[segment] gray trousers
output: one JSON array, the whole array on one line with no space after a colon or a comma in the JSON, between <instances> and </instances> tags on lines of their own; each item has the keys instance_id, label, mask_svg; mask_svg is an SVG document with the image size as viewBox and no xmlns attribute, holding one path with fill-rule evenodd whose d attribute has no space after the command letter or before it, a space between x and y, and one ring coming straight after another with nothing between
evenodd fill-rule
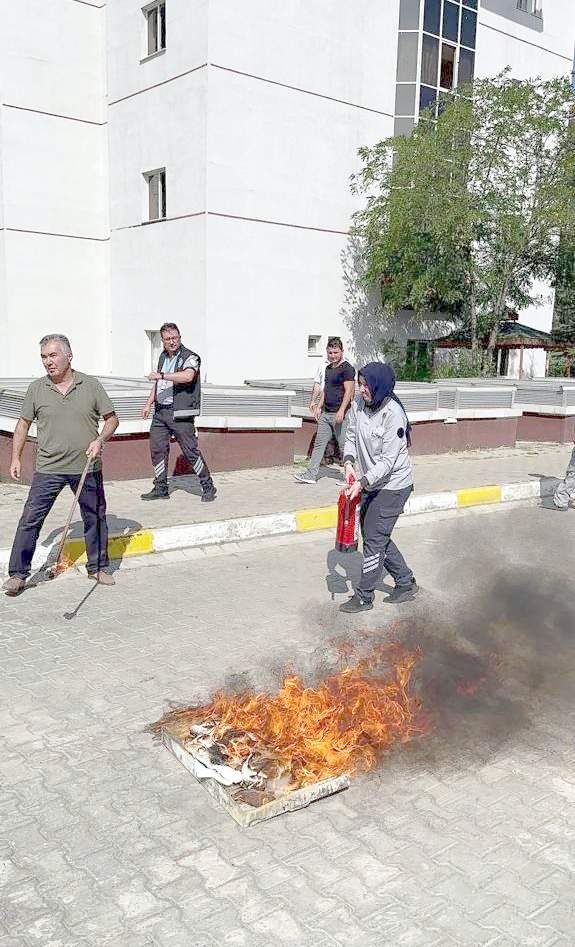
<instances>
[{"instance_id":1,"label":"gray trousers","mask_svg":"<svg viewBox=\"0 0 575 947\"><path fill-rule=\"evenodd\" d=\"M336 416L336 412L330 413L322 411L318 423L314 446L308 466L308 472L312 477L317 478L322 460L327 446L334 434L339 444L340 451L343 457L347 424L347 413L342 424L337 424L335 420Z\"/></svg>"},{"instance_id":2,"label":"gray trousers","mask_svg":"<svg viewBox=\"0 0 575 947\"><path fill-rule=\"evenodd\" d=\"M371 493L364 494L360 509L360 520L363 542L363 557L361 578L355 590L364 600L373 600L375 589L381 577L384 567L394 580L397 587L409 586L414 577L398 548L391 539L391 533L413 489L411 486L400 490L381 490Z\"/></svg>"},{"instance_id":3,"label":"gray trousers","mask_svg":"<svg viewBox=\"0 0 575 947\"><path fill-rule=\"evenodd\" d=\"M565 479L558 484L553 499L554 504L558 507L567 508L571 499L575 496L575 449L574 447L567 469Z\"/></svg>"}]
</instances>

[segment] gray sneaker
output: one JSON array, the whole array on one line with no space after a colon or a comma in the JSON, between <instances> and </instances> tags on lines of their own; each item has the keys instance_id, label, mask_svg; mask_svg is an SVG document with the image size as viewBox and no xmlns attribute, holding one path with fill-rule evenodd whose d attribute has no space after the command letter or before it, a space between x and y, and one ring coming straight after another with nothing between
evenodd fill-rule
<instances>
[{"instance_id":1,"label":"gray sneaker","mask_svg":"<svg viewBox=\"0 0 575 947\"><path fill-rule=\"evenodd\" d=\"M2 588L8 596L17 596L23 591L26 583L24 579L18 576L12 576L3 583Z\"/></svg>"},{"instance_id":2,"label":"gray sneaker","mask_svg":"<svg viewBox=\"0 0 575 947\"><path fill-rule=\"evenodd\" d=\"M303 471L305 472L295 474L294 477L295 480L300 483L311 484L316 484L316 479L310 475L308 471Z\"/></svg>"}]
</instances>

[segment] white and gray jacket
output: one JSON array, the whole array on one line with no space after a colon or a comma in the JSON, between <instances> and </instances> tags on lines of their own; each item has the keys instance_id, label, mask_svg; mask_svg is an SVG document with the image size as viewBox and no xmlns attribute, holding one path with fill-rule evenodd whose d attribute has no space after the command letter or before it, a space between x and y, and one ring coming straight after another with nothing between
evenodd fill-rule
<instances>
[{"instance_id":1,"label":"white and gray jacket","mask_svg":"<svg viewBox=\"0 0 575 947\"><path fill-rule=\"evenodd\" d=\"M391 490L400 490L413 485L412 469L407 446L406 437L407 418L401 406L394 400L390 398L385 399L379 409L372 411L359 396L353 403L349 412L344 452L344 460L352 460L362 480L364 489L370 492L382 489Z\"/></svg>"}]
</instances>

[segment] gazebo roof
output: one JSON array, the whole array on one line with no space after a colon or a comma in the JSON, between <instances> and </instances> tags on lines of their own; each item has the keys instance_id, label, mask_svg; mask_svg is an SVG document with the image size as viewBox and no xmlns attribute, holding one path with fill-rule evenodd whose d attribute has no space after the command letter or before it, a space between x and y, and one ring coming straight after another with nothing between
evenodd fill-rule
<instances>
[{"instance_id":1,"label":"gazebo roof","mask_svg":"<svg viewBox=\"0 0 575 947\"><path fill-rule=\"evenodd\" d=\"M518 322L512 319L503 321L500 325L496 340L495 347L508 349L527 348L541 348L547 350L563 350L566 346L555 341L550 334ZM459 329L444 337L436 340L435 345L440 348L471 348L471 339L469 330ZM487 347L487 335L481 341L482 346Z\"/></svg>"}]
</instances>

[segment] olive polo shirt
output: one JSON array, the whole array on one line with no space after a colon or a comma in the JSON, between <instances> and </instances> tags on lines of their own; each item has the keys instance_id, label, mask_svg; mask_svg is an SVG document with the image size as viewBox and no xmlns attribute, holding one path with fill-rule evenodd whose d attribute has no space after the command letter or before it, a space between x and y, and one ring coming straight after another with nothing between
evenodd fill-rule
<instances>
[{"instance_id":1,"label":"olive polo shirt","mask_svg":"<svg viewBox=\"0 0 575 947\"><path fill-rule=\"evenodd\" d=\"M28 388L24 400L21 413L22 418L37 423L37 442L36 471L44 473L82 474L86 463L86 448L98 435L100 417L114 413L114 406L98 379L73 370L73 384L64 396L55 386L48 376L33 381ZM91 469L101 470L101 460L97 457Z\"/></svg>"}]
</instances>

